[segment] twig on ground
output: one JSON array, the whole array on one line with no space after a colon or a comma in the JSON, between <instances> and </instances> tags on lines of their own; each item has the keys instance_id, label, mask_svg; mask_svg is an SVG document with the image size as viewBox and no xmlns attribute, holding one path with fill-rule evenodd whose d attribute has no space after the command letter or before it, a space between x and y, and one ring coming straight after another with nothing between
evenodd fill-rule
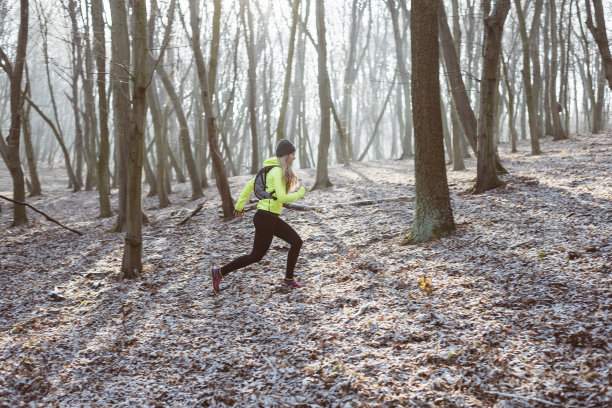
<instances>
[{"instance_id":1,"label":"twig on ground","mask_svg":"<svg viewBox=\"0 0 612 408\"><path fill-rule=\"evenodd\" d=\"M186 217L177 224L177 226L183 225L184 224L190 219L198 213L203 208L204 202L201 202L196 208L196 209L191 212L191 214Z\"/></svg>"},{"instance_id":2,"label":"twig on ground","mask_svg":"<svg viewBox=\"0 0 612 408\"><path fill-rule=\"evenodd\" d=\"M64 225L49 216L43 212L37 209L31 205L26 203L14 200L11 199L0 194L0 198L4 199L13 203L26 206L39 213L43 215L48 220L59 225L60 226L68 230L81 236L83 235L82 233L78 231Z\"/></svg>"}]
</instances>

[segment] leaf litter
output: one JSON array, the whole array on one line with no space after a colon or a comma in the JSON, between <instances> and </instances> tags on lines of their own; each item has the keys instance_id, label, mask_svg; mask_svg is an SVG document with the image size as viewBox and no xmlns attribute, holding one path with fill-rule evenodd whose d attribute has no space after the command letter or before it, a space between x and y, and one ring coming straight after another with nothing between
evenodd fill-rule
<instances>
[{"instance_id":1,"label":"leaf litter","mask_svg":"<svg viewBox=\"0 0 612 408\"><path fill-rule=\"evenodd\" d=\"M276 238L263 261L227 276L218 295L212 295L209 270L249 251L253 240L252 210L240 221L222 222L215 187L205 190L204 209L183 226L175 226L195 206L187 184L173 186L172 206L158 210L155 197L144 197L143 206L151 222L143 228L143 276L133 281L117 281L123 247L123 234L108 233L115 219L97 219L97 192L69 193L62 168L41 170L44 195L27 201L84 234L81 238L28 211L30 225L0 230L0 406L176 406L351 407L492 406L496 407L605 406L612 404L611 373L612 134L580 134L562 142L542 141L545 155L527 156L528 142L520 142L520 153L510 153L507 145L500 145L501 159L511 174L501 176L505 186L481 195L469 194L475 175L475 159L466 159L467 171L447 172L457 232L446 238L418 246L400 245L412 224L415 200L381 202L370 206L334 206L320 212L285 209L283 216L305 240L295 274L306 287L296 291L280 286L288 246ZM300 202L310 206L414 195L413 161L385 160L330 167L333 188L308 193ZM10 176L0 168L0 194L11 195ZM1 202L0 223L8 227L12 218L11 207ZM249 175L230 178L232 194L236 197ZM306 186L314 183L315 169L296 171ZM116 208L117 194L113 189L112 202Z\"/></svg>"}]
</instances>

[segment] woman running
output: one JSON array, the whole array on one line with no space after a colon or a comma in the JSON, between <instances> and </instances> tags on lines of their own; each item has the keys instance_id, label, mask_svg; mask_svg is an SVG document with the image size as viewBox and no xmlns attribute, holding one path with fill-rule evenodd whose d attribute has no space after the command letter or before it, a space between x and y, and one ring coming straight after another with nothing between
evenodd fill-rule
<instances>
[{"instance_id":1,"label":"woman running","mask_svg":"<svg viewBox=\"0 0 612 408\"><path fill-rule=\"evenodd\" d=\"M213 267L211 272L213 291L218 294L220 281L231 272L241 268L260 261L268 251L274 235L290 243L285 276L281 284L298 289L302 287L294 278L293 272L303 241L294 229L280 218L283 204L295 201L303 197L306 193L306 189L302 185L296 192L287 193L299 185L298 180L291 167L295 157L295 147L289 140L281 139L276 146L276 156L268 159L264 163L264 167L273 166L267 173L265 177L265 189L267 193L271 193L273 198L259 200L253 220L255 227L255 235L253 248L250 254L241 256L221 268ZM246 201L254 189L256 176L247 183L240 195L234 210L234 214L237 218L242 219L244 208Z\"/></svg>"}]
</instances>

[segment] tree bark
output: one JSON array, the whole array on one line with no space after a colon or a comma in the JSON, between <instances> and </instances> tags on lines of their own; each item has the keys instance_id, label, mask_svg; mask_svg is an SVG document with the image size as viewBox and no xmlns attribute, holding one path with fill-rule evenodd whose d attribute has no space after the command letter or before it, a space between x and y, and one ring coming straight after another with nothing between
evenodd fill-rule
<instances>
[{"instance_id":1,"label":"tree bark","mask_svg":"<svg viewBox=\"0 0 612 408\"><path fill-rule=\"evenodd\" d=\"M415 136L415 197L416 205L412 229L404 242L413 244L430 241L448 235L455 229L446 174L441 117L439 71L438 16L438 2L429 0L412 0L411 25L412 99Z\"/></svg>"},{"instance_id":2,"label":"tree bark","mask_svg":"<svg viewBox=\"0 0 612 408\"><path fill-rule=\"evenodd\" d=\"M21 130L21 123L23 112L24 96L21 89L25 62L28 37L28 29L29 17L28 0L20 0L20 20L15 61L12 65L1 46L0 49L0 65L7 74L10 79L10 108L11 114L9 136L8 134L5 152L7 166L11 175L13 183L13 199L16 201L25 202L25 182L19 153L19 149ZM26 211L26 207L22 205L13 205L13 219L12 226L18 226L28 222Z\"/></svg>"},{"instance_id":3,"label":"tree bark","mask_svg":"<svg viewBox=\"0 0 612 408\"><path fill-rule=\"evenodd\" d=\"M379 114L375 123L374 129L370 138L366 146L363 151L358 158L357 161L362 161L365 157L368 151L376 137L377 136L379 127L387 107L392 92L395 84L396 77L394 77L391 86L390 86L384 101L383 106Z\"/></svg>"},{"instance_id":4,"label":"tree bark","mask_svg":"<svg viewBox=\"0 0 612 408\"><path fill-rule=\"evenodd\" d=\"M200 82L201 97L206 119L209 145L217 186L222 202L222 207L224 218L228 220L233 218L233 202L230 191L225 168L218 146L218 137L212 105L210 98L206 68L201 50L200 37L199 0L190 0L190 22L192 30L192 44L197 71Z\"/></svg>"},{"instance_id":5,"label":"tree bark","mask_svg":"<svg viewBox=\"0 0 612 408\"><path fill-rule=\"evenodd\" d=\"M89 35L85 36L85 71L82 75L83 89L85 103L84 122L84 150L87 169L85 184L85 191L91 191L96 184L97 176L96 168L97 166L96 157L98 134L97 118L95 104L93 80L94 73L93 62L93 52Z\"/></svg>"},{"instance_id":6,"label":"tree bark","mask_svg":"<svg viewBox=\"0 0 612 408\"><path fill-rule=\"evenodd\" d=\"M511 83L506 62L502 55L502 66L504 78L504 81L508 97L507 100L508 122L509 122L511 147L513 153L516 153L516 144L518 137L516 128L515 123L515 113L514 109L515 101L515 92Z\"/></svg>"},{"instance_id":7,"label":"tree bark","mask_svg":"<svg viewBox=\"0 0 612 408\"><path fill-rule=\"evenodd\" d=\"M456 106L451 92L450 104L451 108L451 119L452 133L453 171L460 171L465 170L464 155L464 147L463 138L465 137L463 131ZM454 45L458 61L461 59L461 40L462 36L459 18L459 9L458 0L452 0L453 20L453 35ZM450 83L447 78L448 89L451 89Z\"/></svg>"},{"instance_id":8,"label":"tree bark","mask_svg":"<svg viewBox=\"0 0 612 408\"><path fill-rule=\"evenodd\" d=\"M556 87L557 77L558 44L556 32L556 23L557 25L555 0L549 0L549 18L550 24L551 46L550 76L549 95L551 110L550 114L551 114L553 129L553 141L567 139L567 135L561 122L559 107L562 107L557 99Z\"/></svg>"},{"instance_id":9,"label":"tree bark","mask_svg":"<svg viewBox=\"0 0 612 408\"><path fill-rule=\"evenodd\" d=\"M394 0L385 0L391 15L393 29L395 46L396 62L400 77L399 81L402 85L402 89L404 97L404 105L406 117L406 124L402 138L404 148L400 159L407 159L413 156L412 145L408 142L412 135L412 126L409 125L413 120L407 116L412 114L410 94L411 95L409 76L409 72L406 66L406 62L403 51L404 43L401 36L399 26L399 13Z\"/></svg>"},{"instance_id":10,"label":"tree bark","mask_svg":"<svg viewBox=\"0 0 612 408\"><path fill-rule=\"evenodd\" d=\"M133 0L133 13L134 21L132 47L134 68L133 73L132 123L130 127L128 145L128 176L126 226L125 244L120 275L121 279L132 279L141 275L142 271L142 210L141 206L142 184L142 172L144 149L145 122L147 109L146 102L146 97L149 74L147 66L148 53L147 46L147 21L146 0Z\"/></svg>"},{"instance_id":11,"label":"tree bark","mask_svg":"<svg viewBox=\"0 0 612 408\"><path fill-rule=\"evenodd\" d=\"M161 45L161 51L156 61L150 51L148 55L148 62L151 68L156 70L161 79L165 89L173 104L179 125L179 141L181 146L191 185L192 194L190 199L194 200L203 196L203 192L199 174L191 147L191 140L188 123L182 107L181 101L169 76L162 65L156 62L163 57L164 51L171 38L171 31L174 19L174 15L175 1L171 1L169 8L168 19ZM149 43L153 50L153 38L155 31L155 19L153 13L149 23ZM153 7L157 8L157 4L155 1L151 3ZM160 113L159 103L152 108L158 108Z\"/></svg>"},{"instance_id":12,"label":"tree bark","mask_svg":"<svg viewBox=\"0 0 612 408\"><path fill-rule=\"evenodd\" d=\"M612 59L608 41L602 2L601 0L585 0L586 5L587 17L586 24L593 36L598 46L602 58L603 68L609 87L612 91ZM593 12L591 9L591 4L592 2L595 18L596 27L593 23Z\"/></svg>"},{"instance_id":13,"label":"tree bark","mask_svg":"<svg viewBox=\"0 0 612 408\"><path fill-rule=\"evenodd\" d=\"M473 193L478 194L498 187L503 184L497 175L494 122L495 118L495 110L497 106L498 88L498 76L504 23L510 8L510 0L497 0L491 15L485 12L484 27L483 56L483 66L481 80L480 110L478 124L478 145L477 168L477 178Z\"/></svg>"},{"instance_id":14,"label":"tree bark","mask_svg":"<svg viewBox=\"0 0 612 408\"><path fill-rule=\"evenodd\" d=\"M103 7L102 0L92 0L91 5L91 9L94 32L94 51L98 73L96 81L98 89L98 101L100 133L100 142L98 154L98 163L97 172L100 207L99 218L107 218L113 215L110 202L110 176L109 172L110 152L109 130L108 123L108 106L106 90L106 53L105 32L103 16Z\"/></svg>"},{"instance_id":15,"label":"tree bark","mask_svg":"<svg viewBox=\"0 0 612 408\"><path fill-rule=\"evenodd\" d=\"M113 231L118 232L125 232L127 211L128 165L128 135L132 118L131 102L130 71L130 52L126 4L120 1L111 1L112 26L111 31L112 50L111 81L113 89L112 95L113 99L114 132L119 192L118 197L118 213L116 222Z\"/></svg>"},{"instance_id":16,"label":"tree bark","mask_svg":"<svg viewBox=\"0 0 612 408\"><path fill-rule=\"evenodd\" d=\"M256 95L257 87L257 59L255 53L255 43L254 38L255 36L252 19L252 14L247 0L241 0L241 10L240 15L244 29L245 43L246 45L248 64L247 74L248 78L248 99L249 125L251 136L251 174L256 174L259 169L259 146L257 134L257 125L258 121L256 109L257 99Z\"/></svg>"},{"instance_id":17,"label":"tree bark","mask_svg":"<svg viewBox=\"0 0 612 408\"><path fill-rule=\"evenodd\" d=\"M440 39L446 71L450 83L453 101L456 108L458 116L463 128L464 133L468 140L473 151L477 153L477 120L468 97L461 73L461 70L453 38L451 34L442 0L438 0L438 19Z\"/></svg>"},{"instance_id":18,"label":"tree bark","mask_svg":"<svg viewBox=\"0 0 612 408\"><path fill-rule=\"evenodd\" d=\"M530 54L531 56L529 39L527 35L527 29L523 11L519 0L514 0L515 5L519 22L519 27L521 35L523 50L523 68L522 72L525 96L529 120L530 137L531 145L531 155L537 155L541 154L539 142L540 136L540 128L538 121L537 108L531 81Z\"/></svg>"},{"instance_id":19,"label":"tree bark","mask_svg":"<svg viewBox=\"0 0 612 408\"><path fill-rule=\"evenodd\" d=\"M327 68L327 47L326 36L324 4L323 0L316 0L316 20L318 45L317 49L318 53L318 82L321 129L318 151L316 180L312 190L329 188L332 184L328 175L328 158L331 134L331 100L330 83Z\"/></svg>"},{"instance_id":20,"label":"tree bark","mask_svg":"<svg viewBox=\"0 0 612 408\"><path fill-rule=\"evenodd\" d=\"M75 0L70 0L68 4L68 10L72 26L72 39L71 48L73 69L72 67L71 100L73 110L75 130L75 160L74 167L75 181L71 186L74 192L80 191L82 184L82 146L83 134L80 121L79 102L79 88L78 81L81 76L80 72L82 69L82 56L81 37L76 15L76 4Z\"/></svg>"},{"instance_id":21,"label":"tree bark","mask_svg":"<svg viewBox=\"0 0 612 408\"><path fill-rule=\"evenodd\" d=\"M167 175L167 155L165 147L165 135L163 123L163 116L156 87L152 79L152 86L148 87L147 97L149 109L152 118L153 126L154 140L156 147L157 162L156 165L156 176L145 172L151 186L150 196L153 192L158 196L159 204L159 208L165 208L171 204L168 195L166 179ZM154 37L156 21L159 15L159 8L156 0L151 1L151 10L148 28L148 41L150 49L155 49L156 46ZM168 13L168 21L166 25L158 60L162 60L167 44L169 41L174 19L175 1L172 0L169 6ZM149 69L154 69L154 65L160 65L154 60L151 52L148 52L148 59ZM148 159L146 163L146 170L149 166ZM155 183L155 187L151 184Z\"/></svg>"},{"instance_id":22,"label":"tree bark","mask_svg":"<svg viewBox=\"0 0 612 408\"><path fill-rule=\"evenodd\" d=\"M27 163L31 181L31 188L29 196L32 197L41 195L42 193L41 187L38 175L36 155L34 151L34 147L32 141L32 135L30 119L30 113L31 107L29 104L24 113L22 119L22 127L24 138L24 145ZM26 92L30 93L30 84L27 66L25 67L26 73Z\"/></svg>"},{"instance_id":23,"label":"tree bark","mask_svg":"<svg viewBox=\"0 0 612 408\"><path fill-rule=\"evenodd\" d=\"M293 63L293 58L295 47L295 39L296 35L300 0L294 0L292 8L292 24L290 32L289 47L287 57L287 61L283 91L279 118L277 126L277 140L285 138L285 119L289 96Z\"/></svg>"}]
</instances>

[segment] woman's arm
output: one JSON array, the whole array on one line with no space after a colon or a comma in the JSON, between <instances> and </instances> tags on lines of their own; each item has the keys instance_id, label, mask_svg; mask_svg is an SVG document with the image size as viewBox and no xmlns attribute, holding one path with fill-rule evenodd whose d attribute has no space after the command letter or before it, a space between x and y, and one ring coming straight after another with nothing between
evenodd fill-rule
<instances>
[{"instance_id":1,"label":"woman's arm","mask_svg":"<svg viewBox=\"0 0 612 408\"><path fill-rule=\"evenodd\" d=\"M306 194L306 190L304 187L300 187L297 191L293 193L287 194L286 189L285 183L282 179L282 169L278 167L271 170L270 171L267 176L271 176L275 193L274 194L276 197L278 202L282 204L292 202L297 200L301 198Z\"/></svg>"},{"instance_id":2,"label":"woman's arm","mask_svg":"<svg viewBox=\"0 0 612 408\"><path fill-rule=\"evenodd\" d=\"M244 206L248 198L252 192L254 188L255 177L253 177L245 186L240 194L237 202L235 206L235 210L239 212L241 212L244 210Z\"/></svg>"}]
</instances>

